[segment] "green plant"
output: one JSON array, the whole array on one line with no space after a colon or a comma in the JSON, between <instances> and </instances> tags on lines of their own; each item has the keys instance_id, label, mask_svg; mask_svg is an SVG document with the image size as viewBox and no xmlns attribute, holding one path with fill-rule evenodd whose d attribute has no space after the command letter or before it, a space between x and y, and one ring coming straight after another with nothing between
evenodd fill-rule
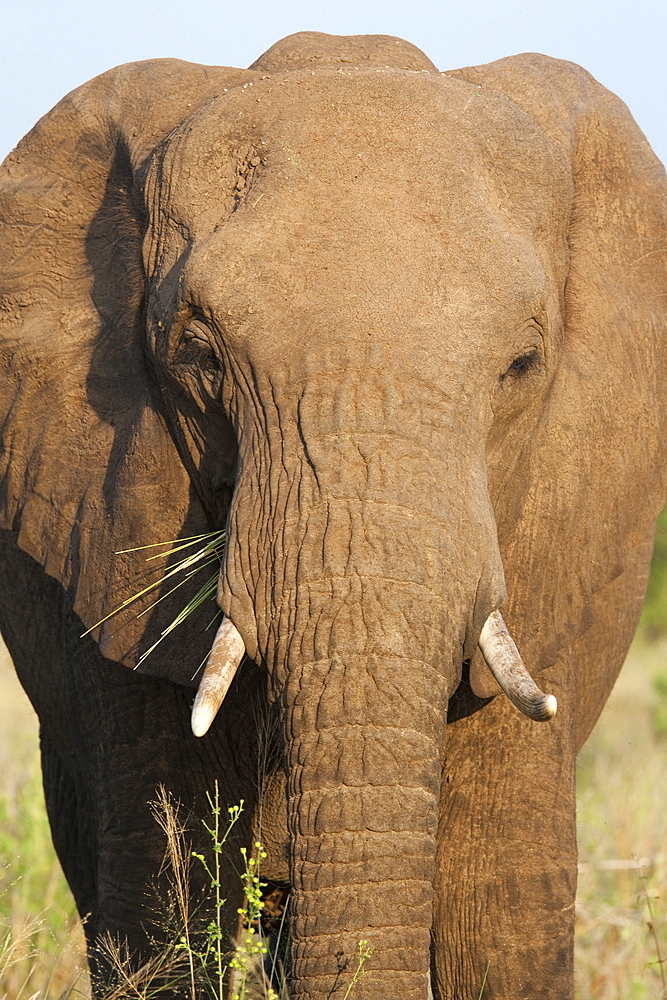
<instances>
[{"instance_id":1,"label":"green plant","mask_svg":"<svg viewBox=\"0 0 667 1000\"><path fill-rule=\"evenodd\" d=\"M214 896L214 914L206 929L206 945L204 951L197 956L202 969L208 978L208 968L212 956L215 964L215 978L209 981L212 996L217 1000L223 1000L223 989L228 965L224 960L226 951L222 923L222 910L226 901L221 894L221 857L224 846L234 826L241 816L244 804L243 800L237 805L228 808L228 821L225 831L221 834L221 809L219 799L219 789L216 781L214 796L207 795L212 818L210 824L204 821L204 826L211 839L213 854L213 859L211 864L202 853L192 852L192 856L201 863L209 879L210 886Z\"/></svg>"},{"instance_id":2,"label":"green plant","mask_svg":"<svg viewBox=\"0 0 667 1000\"><path fill-rule=\"evenodd\" d=\"M241 940L230 963L230 967L238 973L232 994L232 1000L246 1000L248 978L252 967L268 953L268 947L261 934L260 918L263 905L262 891L267 885L260 881L261 860L267 857L261 843L257 840L254 845L257 855L249 858L246 848L241 848L244 866L241 876L245 894L245 905L237 910L243 921ZM266 986L266 1000L279 1000L279 996L270 984Z\"/></svg>"},{"instance_id":3,"label":"green plant","mask_svg":"<svg viewBox=\"0 0 667 1000\"><path fill-rule=\"evenodd\" d=\"M181 979L188 978L191 1000L288 1000L287 987L283 979L277 991L273 984L277 964L275 951L269 976L264 972L263 961L269 951L267 940L262 931L263 891L268 885L261 880L261 863L267 856L260 841L254 841L252 854L245 847L239 848L243 863L240 875L245 899L238 911L241 921L241 937L237 946L230 950L223 926L223 909L226 901L222 895L221 864L226 844L243 811L244 802L228 808L225 822L217 782L214 793L207 795L211 819L202 821L211 843L212 856L189 850L185 838L185 829L178 819L178 807L163 788L152 809L167 838L166 864L169 870L169 879L181 927L174 937L174 943L164 951L164 966L173 974L177 967L166 959L178 952L181 956ZM205 870L211 894L212 915L202 936L193 933L192 925L196 922L197 914L191 910L189 900L190 858L196 860ZM365 964L374 951L366 940L358 942L357 964L342 1000L349 1000L355 986L366 973ZM276 948L280 947L281 922ZM104 1000L115 1000L115 994ZM145 993L146 1000L154 994ZM144 1000L144 994L135 994Z\"/></svg>"},{"instance_id":4,"label":"green plant","mask_svg":"<svg viewBox=\"0 0 667 1000\"><path fill-rule=\"evenodd\" d=\"M344 995L342 1000L348 1000L353 988L361 979L365 975L367 971L364 967L366 961L372 956L373 949L365 939L358 942L358 955L357 966L355 971Z\"/></svg>"},{"instance_id":5,"label":"green plant","mask_svg":"<svg viewBox=\"0 0 667 1000\"><path fill-rule=\"evenodd\" d=\"M231 949L223 927L223 911L226 901L222 894L221 866L226 844L243 811L244 802L228 808L225 822L217 782L213 795L207 795L211 817L202 823L211 842L211 856L188 849L186 832L178 817L178 806L162 788L152 810L165 834L167 842L166 866L178 928L172 935L173 943L162 951L181 955L181 979L187 979L191 1000L224 1000L227 991L233 1000L251 1000L250 984L253 983L253 996L260 996L265 1000L281 1000L280 996L268 982L261 966L262 959L268 952L267 944L261 933L260 916L263 906L262 891L266 885L260 881L260 862L266 855L259 841L254 844L256 855L249 857L246 848L241 848L243 867L240 875L246 902L238 911L242 918L241 942ZM191 859L197 860L207 875L209 894L193 912L190 901ZM200 910L210 905L211 916L202 933L197 933L195 929Z\"/></svg>"}]
</instances>

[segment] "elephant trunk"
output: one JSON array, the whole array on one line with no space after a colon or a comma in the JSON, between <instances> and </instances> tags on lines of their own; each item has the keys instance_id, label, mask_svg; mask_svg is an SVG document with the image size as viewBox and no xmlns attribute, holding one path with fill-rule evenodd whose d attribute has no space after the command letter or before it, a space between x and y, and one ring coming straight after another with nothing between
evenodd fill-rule
<instances>
[{"instance_id":1,"label":"elephant trunk","mask_svg":"<svg viewBox=\"0 0 667 1000\"><path fill-rule=\"evenodd\" d=\"M392 383L372 393L360 382L357 363L305 386L294 411L276 389L271 396L283 438L262 437L252 421L240 438L240 475L230 513L228 546L219 592L221 607L240 634L250 657L267 663L273 697L280 701L284 728L292 891L293 996L313 999L346 990L356 966L360 940L373 947L366 974L355 988L355 998L426 998L439 794L448 699L460 679L462 659L474 651L485 618L505 601L504 580L483 457L454 434L460 398L446 403L413 384L408 405L399 405L405 389Z\"/></svg>"},{"instance_id":2,"label":"elephant trunk","mask_svg":"<svg viewBox=\"0 0 667 1000\"><path fill-rule=\"evenodd\" d=\"M293 631L284 660L288 672L282 693L286 740L288 812L293 893L293 996L314 999L347 989L357 967L360 941L368 942L374 953L365 963L366 974L355 987L355 998L397 997L424 1000L427 991L437 820L447 702L454 681L451 669L443 671L444 643L437 656L424 663L417 622L408 622L404 609L423 603L423 595L404 587L392 596L373 579L355 578L339 584L325 606L317 593L300 589L291 607L308 607L309 622ZM385 612L376 621L367 616L367 609L381 599Z\"/></svg>"}]
</instances>

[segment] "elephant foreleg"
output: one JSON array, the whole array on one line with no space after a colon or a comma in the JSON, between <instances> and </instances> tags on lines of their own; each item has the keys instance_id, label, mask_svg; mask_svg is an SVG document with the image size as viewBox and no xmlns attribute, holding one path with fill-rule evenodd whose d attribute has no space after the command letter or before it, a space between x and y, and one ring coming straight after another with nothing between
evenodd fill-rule
<instances>
[{"instance_id":1,"label":"elephant foreleg","mask_svg":"<svg viewBox=\"0 0 667 1000\"><path fill-rule=\"evenodd\" d=\"M571 1000L573 993L573 938L577 864L574 777L575 747L568 665L558 664L548 674L547 689L558 697L558 716L549 724L532 723L520 716L506 698L497 697L479 711L453 722L449 728L441 800L434 921L434 942L437 985L442 1000L467 1000L478 997L486 975L483 1000Z\"/></svg>"},{"instance_id":2,"label":"elephant foreleg","mask_svg":"<svg viewBox=\"0 0 667 1000\"><path fill-rule=\"evenodd\" d=\"M78 786L69 768L47 734L42 729L40 736L43 782L46 806L54 845L60 862L75 899L78 912L84 917L84 925L89 945L94 942L97 932L97 915L96 856L95 821L90 801L84 789Z\"/></svg>"}]
</instances>

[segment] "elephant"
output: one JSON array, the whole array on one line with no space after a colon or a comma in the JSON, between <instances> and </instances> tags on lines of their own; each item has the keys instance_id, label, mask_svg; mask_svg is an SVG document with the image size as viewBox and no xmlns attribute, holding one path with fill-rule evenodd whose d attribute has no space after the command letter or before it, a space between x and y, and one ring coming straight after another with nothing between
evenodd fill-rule
<instances>
[{"instance_id":1,"label":"elephant","mask_svg":"<svg viewBox=\"0 0 667 1000\"><path fill-rule=\"evenodd\" d=\"M666 183L664 171L623 103L574 64L530 53L444 73L408 42L384 36L331 36L306 31L281 40L246 70L159 59L122 65L79 87L40 120L2 165L1 630L25 688L39 716L45 795L55 846L82 916L93 964L100 935L122 938L136 962L151 953L164 843L148 806L162 784L188 811L194 845L216 781L223 804L245 803L229 852L259 836L267 848L266 879L290 892L290 996L317 1000L346 989L360 940L373 948L353 995L360 1000L475 997L565 1000L573 992L573 928L576 881L575 757L602 709L636 628L647 578L655 521L667 495ZM184 604L140 546L226 531L216 595L223 619L213 641L211 606L199 608L144 657ZM231 862L221 875L231 942L242 892ZM164 600L127 601L152 581Z\"/></svg>"}]
</instances>

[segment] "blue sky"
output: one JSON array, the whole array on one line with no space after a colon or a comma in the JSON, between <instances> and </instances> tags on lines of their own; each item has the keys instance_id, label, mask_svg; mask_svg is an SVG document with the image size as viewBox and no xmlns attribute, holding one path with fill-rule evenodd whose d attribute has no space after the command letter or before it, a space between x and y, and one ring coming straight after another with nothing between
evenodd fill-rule
<instances>
[{"instance_id":1,"label":"blue sky","mask_svg":"<svg viewBox=\"0 0 667 1000\"><path fill-rule=\"evenodd\" d=\"M300 30L317 30L340 34L383 33L404 37L421 47L441 69L486 62L523 51L537 51L578 62L625 100L663 162L667 159L667 117L664 106L667 89L667 0L474 0L450 5L439 0L341 0L332 3L315 0L233 0L110 0L105 4L88 0L6 0L12 7L4 14L0 47L0 93L3 99L0 120L0 158L4 156L36 120L70 90L108 68L127 61L166 56L219 65L246 66L281 36Z\"/></svg>"}]
</instances>

